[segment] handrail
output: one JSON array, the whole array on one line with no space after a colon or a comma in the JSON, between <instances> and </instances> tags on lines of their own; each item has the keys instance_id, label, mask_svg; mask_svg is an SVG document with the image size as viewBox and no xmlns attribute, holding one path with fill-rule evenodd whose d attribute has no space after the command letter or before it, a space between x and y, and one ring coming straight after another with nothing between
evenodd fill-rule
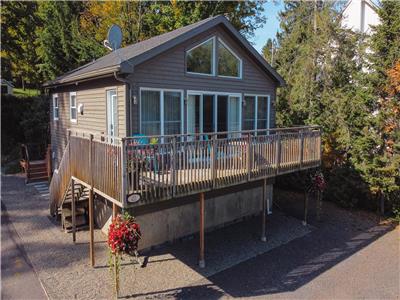
<instances>
[{"instance_id":1,"label":"handrail","mask_svg":"<svg viewBox=\"0 0 400 300\"><path fill-rule=\"evenodd\" d=\"M83 131L70 131L68 144L61 161L58 174L54 175L51 184L51 199L58 206L62 200L55 201L54 196L62 198L61 192L67 189L68 179L73 177L88 185L99 193L122 207L129 206L129 195L138 194L141 200L133 205L141 205L225 187L276 176L309 168L318 167L321 162L321 129L315 126L302 126L302 127L196 134L197 138L189 134L145 137L158 137L157 143L147 143L139 140L144 136L120 138L99 134L93 134Z\"/></svg>"}]
</instances>

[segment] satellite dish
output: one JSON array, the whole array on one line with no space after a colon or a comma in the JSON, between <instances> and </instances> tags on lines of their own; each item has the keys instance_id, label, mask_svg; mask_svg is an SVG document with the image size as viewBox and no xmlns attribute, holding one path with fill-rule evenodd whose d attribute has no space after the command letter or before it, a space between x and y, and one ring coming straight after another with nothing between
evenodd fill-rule
<instances>
[{"instance_id":1,"label":"satellite dish","mask_svg":"<svg viewBox=\"0 0 400 300\"><path fill-rule=\"evenodd\" d=\"M107 40L104 41L104 46L112 51L116 50L116 49L120 48L122 41L122 32L121 28L117 25L113 24L110 28L107 35Z\"/></svg>"}]
</instances>

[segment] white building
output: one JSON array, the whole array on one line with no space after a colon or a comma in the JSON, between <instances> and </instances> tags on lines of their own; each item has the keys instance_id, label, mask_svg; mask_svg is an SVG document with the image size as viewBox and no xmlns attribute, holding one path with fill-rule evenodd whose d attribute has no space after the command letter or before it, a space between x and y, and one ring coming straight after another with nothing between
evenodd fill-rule
<instances>
[{"instance_id":1,"label":"white building","mask_svg":"<svg viewBox=\"0 0 400 300\"><path fill-rule=\"evenodd\" d=\"M370 0L349 0L344 9L342 13L343 17L342 22L342 26L362 33L370 34L372 30L371 27L380 24L380 20L377 12L378 10L378 6Z\"/></svg>"}]
</instances>

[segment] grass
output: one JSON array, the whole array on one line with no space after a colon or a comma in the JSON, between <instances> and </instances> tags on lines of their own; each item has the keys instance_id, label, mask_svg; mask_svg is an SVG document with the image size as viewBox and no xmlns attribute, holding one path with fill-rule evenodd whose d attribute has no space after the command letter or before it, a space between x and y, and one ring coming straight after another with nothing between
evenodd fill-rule
<instances>
[{"instance_id":1,"label":"grass","mask_svg":"<svg viewBox=\"0 0 400 300\"><path fill-rule=\"evenodd\" d=\"M40 91L36 89L27 89L23 90L22 88L15 88L14 87L13 92L15 96L25 97L32 96L36 96L40 95Z\"/></svg>"}]
</instances>

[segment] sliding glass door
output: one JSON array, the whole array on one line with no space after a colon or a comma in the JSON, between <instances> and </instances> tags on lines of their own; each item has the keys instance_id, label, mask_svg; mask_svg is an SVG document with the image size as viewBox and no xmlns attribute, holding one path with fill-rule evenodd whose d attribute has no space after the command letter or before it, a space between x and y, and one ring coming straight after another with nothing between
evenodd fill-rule
<instances>
[{"instance_id":1,"label":"sliding glass door","mask_svg":"<svg viewBox=\"0 0 400 300\"><path fill-rule=\"evenodd\" d=\"M241 98L239 94L199 92L189 92L187 99L187 133L190 134L214 132L240 131L241 127Z\"/></svg>"}]
</instances>

